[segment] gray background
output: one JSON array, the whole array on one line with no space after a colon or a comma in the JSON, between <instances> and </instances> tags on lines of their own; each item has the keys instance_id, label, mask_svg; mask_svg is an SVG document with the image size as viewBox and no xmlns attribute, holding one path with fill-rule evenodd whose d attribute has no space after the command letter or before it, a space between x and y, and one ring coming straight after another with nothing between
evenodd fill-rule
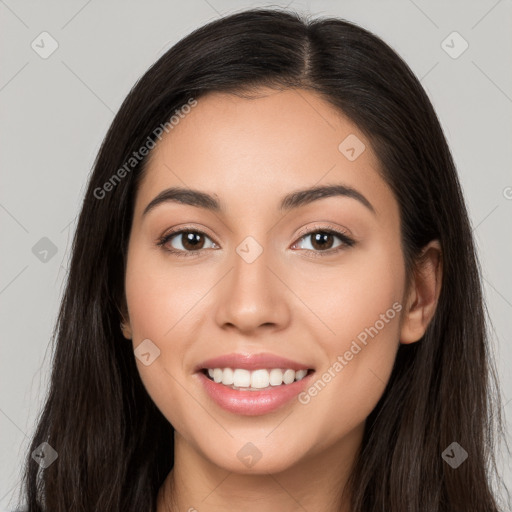
<instances>
[{"instance_id":1,"label":"gray background","mask_svg":"<svg viewBox=\"0 0 512 512\"><path fill-rule=\"evenodd\" d=\"M222 15L253 6L288 4L217 0L121 2L100 0L47 2L0 0L0 31L1 45L0 90L1 168L0 213L2 247L0 273L1 356L0 365L0 510L14 510L21 464L47 389L51 353L49 343L63 289L72 237L86 181L101 142L114 115L134 82L164 51L195 28ZM332 15L353 21L381 36L406 60L421 81L435 106L458 167L481 259L488 308L494 327L492 338L500 376L506 416L512 415L512 376L508 368L512 360L512 245L511 226L512 204L512 60L512 0L453 1L300 1L287 2L292 9L317 15ZM441 43L455 30L469 43L467 51L452 59ZM48 50L51 40L38 37L45 30L58 42L58 49L45 60L31 46L33 41ZM58 251L45 257L32 248L46 236ZM504 456L499 466L510 488L512 479L510 457ZM452 53L461 50L462 41L448 38Z\"/></svg>"}]
</instances>

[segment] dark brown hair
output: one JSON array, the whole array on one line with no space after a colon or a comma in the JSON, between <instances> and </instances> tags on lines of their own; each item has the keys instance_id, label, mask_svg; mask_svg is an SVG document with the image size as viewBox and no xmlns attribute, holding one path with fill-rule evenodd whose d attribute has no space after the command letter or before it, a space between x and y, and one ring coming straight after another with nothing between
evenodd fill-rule
<instances>
[{"instance_id":1,"label":"dark brown hair","mask_svg":"<svg viewBox=\"0 0 512 512\"><path fill-rule=\"evenodd\" d=\"M370 140L382 165L383 177L393 191L400 208L402 240L408 278L412 275L416 258L428 241L439 239L443 254L443 281L437 311L421 341L400 346L392 374L381 399L367 419L362 447L349 483L352 494L352 512L495 512L499 510L491 485L497 475L494 451L495 431L503 432L498 381L490 355L480 275L471 229L455 166L434 109L421 85L404 61L381 39L353 23L333 18L311 19L286 10L251 9L218 19L194 31L165 53L132 88L108 131L91 174L75 233L67 282L53 338L55 349L49 391L25 462L24 495L29 512L154 511L158 490L173 465L173 428L150 399L139 377L131 344L122 337L119 322L126 309L124 290L125 261L136 192L148 158L142 159L117 185L100 199L95 194L148 138L155 141L154 130L191 98L199 99L210 91L242 93L263 86L310 89L352 119ZM57 460L43 471L30 455L44 441L59 453ZM455 441L468 453L468 458L454 470L441 455Z\"/></svg>"}]
</instances>

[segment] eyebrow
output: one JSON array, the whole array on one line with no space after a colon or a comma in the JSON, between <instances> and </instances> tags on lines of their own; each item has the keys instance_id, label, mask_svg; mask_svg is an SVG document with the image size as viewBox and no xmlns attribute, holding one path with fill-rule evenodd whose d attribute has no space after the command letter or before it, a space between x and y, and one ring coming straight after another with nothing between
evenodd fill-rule
<instances>
[{"instance_id":1,"label":"eyebrow","mask_svg":"<svg viewBox=\"0 0 512 512\"><path fill-rule=\"evenodd\" d=\"M357 200L374 214L376 214L375 209L365 196L355 189L349 186L338 184L333 184L303 189L295 191L283 197L279 205L279 211L287 211L307 205L320 199L336 196L341 196L351 198ZM147 205L142 214L144 216L159 205L164 203L173 202L197 207L220 213L223 209L218 199L210 194L189 188L177 187L172 187L162 191Z\"/></svg>"}]
</instances>

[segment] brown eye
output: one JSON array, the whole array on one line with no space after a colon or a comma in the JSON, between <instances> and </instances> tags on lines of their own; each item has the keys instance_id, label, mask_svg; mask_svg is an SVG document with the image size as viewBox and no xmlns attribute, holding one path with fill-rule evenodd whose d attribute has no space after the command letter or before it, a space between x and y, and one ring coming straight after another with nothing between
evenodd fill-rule
<instances>
[{"instance_id":1,"label":"brown eye","mask_svg":"<svg viewBox=\"0 0 512 512\"><path fill-rule=\"evenodd\" d=\"M323 232L318 232L312 235L312 244L313 248L321 250L329 249L333 246L334 237L331 233Z\"/></svg>"},{"instance_id":2,"label":"brown eye","mask_svg":"<svg viewBox=\"0 0 512 512\"><path fill-rule=\"evenodd\" d=\"M311 231L303 235L300 240L304 240L311 239L310 246L312 247L298 247L315 252L328 252L331 254L346 247L352 247L356 242L350 238L345 234L331 230L325 229L318 229L315 231ZM340 242L334 245L337 238Z\"/></svg>"},{"instance_id":3,"label":"brown eye","mask_svg":"<svg viewBox=\"0 0 512 512\"><path fill-rule=\"evenodd\" d=\"M204 235L200 233L196 232L182 232L176 236L181 238L181 244L184 249L189 250L193 250L202 249L204 245Z\"/></svg>"},{"instance_id":4,"label":"brown eye","mask_svg":"<svg viewBox=\"0 0 512 512\"><path fill-rule=\"evenodd\" d=\"M162 246L169 252L187 256L187 253L199 252L203 249L214 248L215 244L211 240L205 233L195 230L183 230L171 233L161 238L157 245ZM208 247L208 241L210 241L210 245Z\"/></svg>"}]
</instances>

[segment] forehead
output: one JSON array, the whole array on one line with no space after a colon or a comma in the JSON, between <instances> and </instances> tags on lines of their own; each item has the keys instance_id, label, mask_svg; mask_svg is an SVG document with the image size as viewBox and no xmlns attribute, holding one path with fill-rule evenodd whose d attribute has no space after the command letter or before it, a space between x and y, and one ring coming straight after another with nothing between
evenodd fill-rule
<instances>
[{"instance_id":1,"label":"forehead","mask_svg":"<svg viewBox=\"0 0 512 512\"><path fill-rule=\"evenodd\" d=\"M179 116L179 121L157 144L152 152L137 194L136 214L140 215L149 202L164 189L171 187L186 187L204 191L216 197L234 214L250 207L266 209L278 206L282 197L293 190L327 183L339 183L355 188L369 198L377 211L396 206L392 193L379 174L380 164L368 139L350 119L316 93L301 89L289 89L282 91L261 88L248 98L226 93L213 92L199 98L196 105Z\"/></svg>"}]
</instances>

